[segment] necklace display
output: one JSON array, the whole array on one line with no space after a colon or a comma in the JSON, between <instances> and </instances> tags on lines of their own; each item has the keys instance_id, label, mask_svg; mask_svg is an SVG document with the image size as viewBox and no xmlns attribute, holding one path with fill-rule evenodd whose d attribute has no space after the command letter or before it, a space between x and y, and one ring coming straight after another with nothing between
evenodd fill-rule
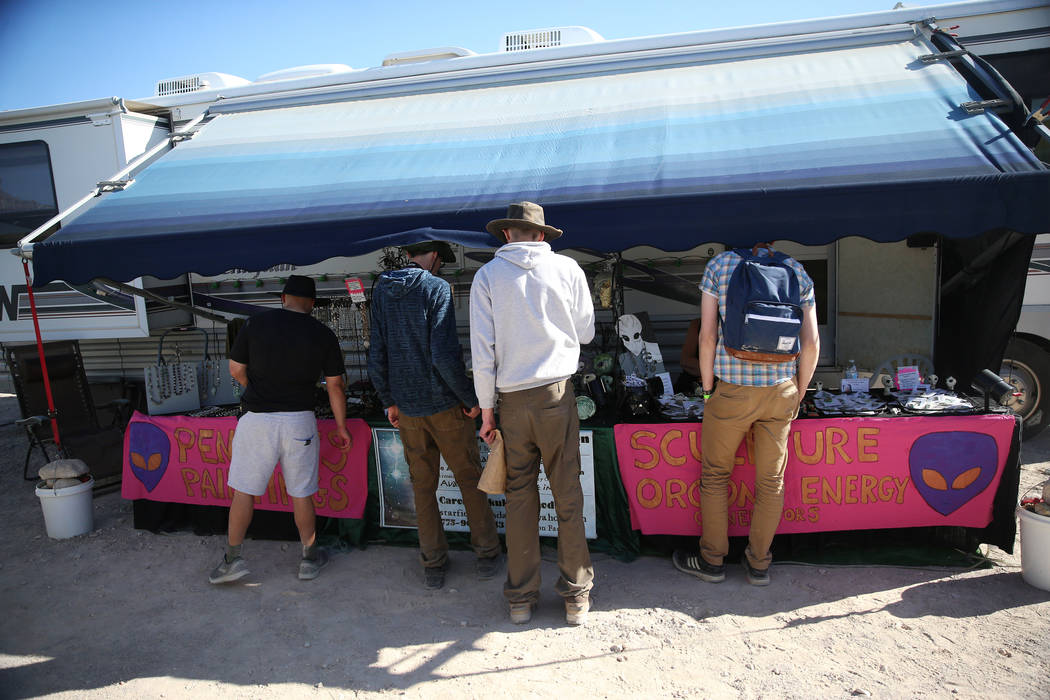
<instances>
[{"instance_id":1,"label":"necklace display","mask_svg":"<svg viewBox=\"0 0 1050 700\"><path fill-rule=\"evenodd\" d=\"M173 349L174 361L166 359L164 340L171 330L167 331L161 336L155 364L144 367L144 377L148 409L151 414L170 414L198 410L207 398L214 397L215 402L230 400L220 396L224 387L222 383L225 373L220 362L211 358L208 351L208 334L202 329L192 329L204 335L203 361L184 361L182 343L190 337L183 334L178 336Z\"/></svg>"},{"instance_id":2,"label":"necklace display","mask_svg":"<svg viewBox=\"0 0 1050 700\"><path fill-rule=\"evenodd\" d=\"M370 333L369 316L367 308L367 303L360 303L356 305L359 311L360 315L362 346L367 350L370 346Z\"/></svg>"},{"instance_id":3,"label":"necklace display","mask_svg":"<svg viewBox=\"0 0 1050 700\"><path fill-rule=\"evenodd\" d=\"M315 307L314 316L333 331L342 346L352 351L361 351L368 348L369 328L368 307L367 303L357 303L348 298L334 298L329 305L322 307Z\"/></svg>"},{"instance_id":4,"label":"necklace display","mask_svg":"<svg viewBox=\"0 0 1050 700\"><path fill-rule=\"evenodd\" d=\"M171 392L169 382L169 376L167 372L167 365L147 366L145 374L147 392L154 405L160 405L171 396Z\"/></svg>"},{"instance_id":5,"label":"necklace display","mask_svg":"<svg viewBox=\"0 0 1050 700\"><path fill-rule=\"evenodd\" d=\"M185 381L183 375L183 365L180 363L176 363L173 367L172 380L173 384L172 389L172 394L180 396L185 393Z\"/></svg>"},{"instance_id":6,"label":"necklace display","mask_svg":"<svg viewBox=\"0 0 1050 700\"><path fill-rule=\"evenodd\" d=\"M202 394L206 392L207 396L216 396L221 385L222 377L218 362L207 360L203 364L203 379Z\"/></svg>"},{"instance_id":7,"label":"necklace display","mask_svg":"<svg viewBox=\"0 0 1050 700\"><path fill-rule=\"evenodd\" d=\"M198 386L197 372L192 364L180 362L170 363L162 362L159 364L145 367L144 378L148 398L153 408L170 406L172 401L192 395L196 404ZM209 374L206 367L203 374Z\"/></svg>"}]
</instances>

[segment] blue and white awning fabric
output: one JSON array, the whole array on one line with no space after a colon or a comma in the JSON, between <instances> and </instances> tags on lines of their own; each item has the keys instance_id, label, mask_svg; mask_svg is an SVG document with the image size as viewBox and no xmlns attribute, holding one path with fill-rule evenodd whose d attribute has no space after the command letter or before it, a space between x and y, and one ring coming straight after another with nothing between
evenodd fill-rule
<instances>
[{"instance_id":1,"label":"blue and white awning fabric","mask_svg":"<svg viewBox=\"0 0 1050 700\"><path fill-rule=\"evenodd\" d=\"M918 58L937 50L910 29L878 43L724 60L705 54L675 57L675 64L562 75L416 92L349 92L328 102L219 113L198 134L144 170L127 190L110 194L33 250L37 281L83 282L95 277L127 279L146 274L166 279L189 271L214 275L231 268L259 270L281 263L304 264L428 238L444 238L477 247L497 244L482 228L512 201L533 200L545 206L548 223L566 230L556 246L613 251L644 244L675 252L709 241L741 246L774 238L820 245L848 235L892 242L923 231L963 238L1001 227L1033 234L1050 230L1050 173L993 113L967 114L959 105L981 98L947 62L922 63Z\"/></svg>"}]
</instances>

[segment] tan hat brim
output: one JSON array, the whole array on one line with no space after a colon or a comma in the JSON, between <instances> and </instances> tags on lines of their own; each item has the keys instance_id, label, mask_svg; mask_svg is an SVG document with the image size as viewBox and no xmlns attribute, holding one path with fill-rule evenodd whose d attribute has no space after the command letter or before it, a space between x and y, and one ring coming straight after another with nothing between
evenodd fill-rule
<instances>
[{"instance_id":1,"label":"tan hat brim","mask_svg":"<svg viewBox=\"0 0 1050 700\"><path fill-rule=\"evenodd\" d=\"M506 239L502 232L502 229L514 227L537 230L545 233L545 241L550 241L558 238L564 233L560 229L550 226L537 224L531 221L519 219L497 219L489 222L486 226L487 231L501 241L505 243Z\"/></svg>"}]
</instances>

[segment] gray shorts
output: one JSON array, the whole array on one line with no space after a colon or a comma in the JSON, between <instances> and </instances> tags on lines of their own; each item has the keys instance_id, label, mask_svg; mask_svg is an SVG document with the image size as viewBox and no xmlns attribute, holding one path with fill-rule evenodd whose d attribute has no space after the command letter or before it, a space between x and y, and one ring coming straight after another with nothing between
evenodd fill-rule
<instances>
[{"instance_id":1,"label":"gray shorts","mask_svg":"<svg viewBox=\"0 0 1050 700\"><path fill-rule=\"evenodd\" d=\"M232 444L232 455L227 482L229 486L240 492L255 496L263 495L276 466L279 461L288 495L297 498L311 497L318 489L318 473L320 446L316 418L312 411L257 413L249 412L239 419Z\"/></svg>"}]
</instances>

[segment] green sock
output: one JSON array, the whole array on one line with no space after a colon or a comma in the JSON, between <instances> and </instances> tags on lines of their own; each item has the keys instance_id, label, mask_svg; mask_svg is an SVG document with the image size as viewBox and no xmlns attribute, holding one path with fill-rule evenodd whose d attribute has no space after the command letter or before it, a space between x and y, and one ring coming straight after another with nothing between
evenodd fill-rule
<instances>
[{"instance_id":1,"label":"green sock","mask_svg":"<svg viewBox=\"0 0 1050 700\"><path fill-rule=\"evenodd\" d=\"M226 553L224 558L227 563L231 563L233 561L237 558L241 556L241 551L242 545L232 545L228 544Z\"/></svg>"}]
</instances>

